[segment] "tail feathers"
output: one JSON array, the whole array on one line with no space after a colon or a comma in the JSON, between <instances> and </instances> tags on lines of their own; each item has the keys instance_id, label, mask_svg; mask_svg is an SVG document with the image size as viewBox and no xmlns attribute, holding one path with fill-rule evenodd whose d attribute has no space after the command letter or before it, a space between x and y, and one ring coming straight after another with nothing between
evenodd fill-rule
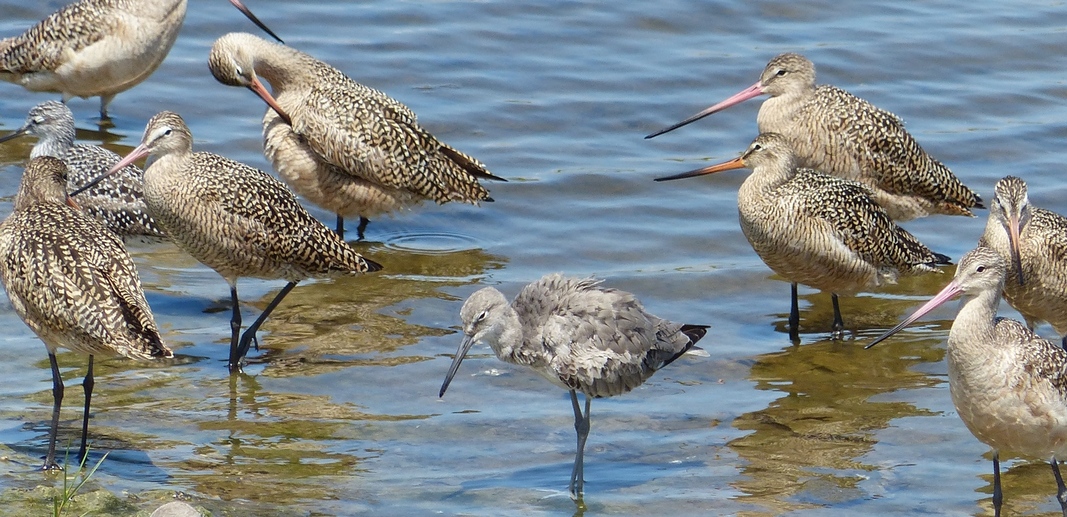
<instances>
[{"instance_id":1,"label":"tail feathers","mask_svg":"<svg viewBox=\"0 0 1067 517\"><path fill-rule=\"evenodd\" d=\"M441 144L440 151L446 156L476 178L502 181L506 182L507 180L489 172L484 165L474 158L444 144Z\"/></svg>"},{"instance_id":2,"label":"tail feathers","mask_svg":"<svg viewBox=\"0 0 1067 517\"><path fill-rule=\"evenodd\" d=\"M688 344L670 357L664 360L659 368L665 367L687 352L694 348L696 343L705 336L710 326L706 325L701 325L683 324L679 331L690 339Z\"/></svg>"}]
</instances>

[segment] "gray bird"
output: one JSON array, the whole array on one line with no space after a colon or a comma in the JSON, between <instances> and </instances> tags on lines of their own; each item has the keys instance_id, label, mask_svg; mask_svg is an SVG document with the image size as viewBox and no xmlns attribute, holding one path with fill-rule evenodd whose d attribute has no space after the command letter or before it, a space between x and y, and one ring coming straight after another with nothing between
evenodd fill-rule
<instances>
[{"instance_id":1,"label":"gray bird","mask_svg":"<svg viewBox=\"0 0 1067 517\"><path fill-rule=\"evenodd\" d=\"M1052 211L1032 206L1028 198L1026 183L1020 178L1008 176L997 182L985 231L979 243L994 249L1010 266L1004 289L1004 298L1023 315L1030 330L1040 321L1048 321L1062 338L1062 344L1067 348L1067 218Z\"/></svg>"},{"instance_id":2,"label":"gray bird","mask_svg":"<svg viewBox=\"0 0 1067 517\"><path fill-rule=\"evenodd\" d=\"M120 239L77 208L67 195L66 165L51 156L31 159L27 165L15 200L13 213L0 224L0 277L15 311L46 345L52 372L54 402L45 469L55 468L55 447L64 388L55 354L60 347L90 356L83 385L85 397L79 460L86 454L89 411L93 384L93 361L96 354L115 355L138 359L173 357L172 352L163 342L144 294L133 262Z\"/></svg>"},{"instance_id":3,"label":"gray bird","mask_svg":"<svg viewBox=\"0 0 1067 517\"><path fill-rule=\"evenodd\" d=\"M999 516L1003 498L1000 479L999 457L1001 453L1050 461L1058 489L1057 496L1063 515L1067 517L1067 491L1058 466L1059 458L1067 458L1067 352L1056 343L1043 339L1018 321L997 317L997 311L1010 267L998 252L980 245L960 259L955 277L941 292L899 324L870 343L867 348L872 347L959 294L963 295L959 310L948 335L947 358L950 393L958 414L973 435L993 450L994 489L993 496L995 514Z\"/></svg>"},{"instance_id":4,"label":"gray bird","mask_svg":"<svg viewBox=\"0 0 1067 517\"><path fill-rule=\"evenodd\" d=\"M464 336L438 395L442 397L473 343L482 342L489 344L499 359L506 362L529 367L557 386L570 392L577 435L577 451L569 486L572 495L578 497L583 491L583 466L584 448L590 427L590 407L592 398L608 397L629 392L693 347L705 334L708 326L674 323L649 314L631 293L600 286L601 281L591 278L579 279L550 274L526 286L510 304L499 290L489 287L476 291L466 300L460 312ZM585 394L585 410L581 410L577 395L578 390Z\"/></svg>"},{"instance_id":5,"label":"gray bird","mask_svg":"<svg viewBox=\"0 0 1067 517\"><path fill-rule=\"evenodd\" d=\"M37 136L38 140L31 151L30 157L49 156L61 159L68 167L68 190L75 191L107 171L120 161L121 157L112 151L96 145L75 144L75 124L73 114L65 104L55 101L46 101L31 109L23 126L0 140L4 142L25 135ZM130 165L77 195L77 203L85 212L124 239L153 238L162 238L166 235L149 214L143 199L143 171L134 165Z\"/></svg>"},{"instance_id":6,"label":"gray bird","mask_svg":"<svg viewBox=\"0 0 1067 517\"><path fill-rule=\"evenodd\" d=\"M797 158L787 139L775 133L761 133L738 159L655 180L662 181L693 177L732 169L749 168L753 171L738 190L738 207L742 231L762 260L773 270L791 283L790 340L799 341L798 283L831 293L834 313L834 335L841 335L844 327L837 294L849 294L896 281L898 275L940 271L934 266L949 263L949 257L933 252L908 232L896 225L883 208L874 202L869 189L859 183L799 167Z\"/></svg>"},{"instance_id":7,"label":"gray bird","mask_svg":"<svg viewBox=\"0 0 1067 517\"><path fill-rule=\"evenodd\" d=\"M784 53L773 58L767 65L757 83L679 123L647 136L652 138L759 95L771 95L760 108L757 121L759 131L783 134L796 152L798 166L861 182L871 189L873 199L886 210L894 220L903 221L934 214L973 216L971 208L985 208L979 195L964 185L946 166L926 153L907 131L899 117L837 87L815 84L815 65L800 54Z\"/></svg>"},{"instance_id":8,"label":"gray bird","mask_svg":"<svg viewBox=\"0 0 1067 517\"><path fill-rule=\"evenodd\" d=\"M264 152L280 176L307 200L337 214L337 232L343 234L343 217L360 216L358 236L361 240L369 218L414 206L426 200L442 203L453 201L475 204L492 200L478 179L505 180L490 173L481 162L437 140L417 123L415 114L406 106L379 91L355 82L337 69L302 52L244 33L230 33L215 41L209 57L209 68L219 83L249 88L269 104L263 121ZM260 78L270 82L275 95L267 91Z\"/></svg>"},{"instance_id":9,"label":"gray bird","mask_svg":"<svg viewBox=\"0 0 1067 517\"><path fill-rule=\"evenodd\" d=\"M363 257L333 232L305 210L286 186L265 172L212 153L192 151L193 137L183 119L176 113L163 111L148 121L141 143L108 172L112 173L149 154L156 158L144 173L144 196L150 213L176 244L199 261L218 272L229 284L233 306L229 363L231 371L237 371L261 324L299 281L312 277L354 275L380 270L380 265ZM288 283L240 338L241 316L236 285L238 277L285 279Z\"/></svg>"}]
</instances>

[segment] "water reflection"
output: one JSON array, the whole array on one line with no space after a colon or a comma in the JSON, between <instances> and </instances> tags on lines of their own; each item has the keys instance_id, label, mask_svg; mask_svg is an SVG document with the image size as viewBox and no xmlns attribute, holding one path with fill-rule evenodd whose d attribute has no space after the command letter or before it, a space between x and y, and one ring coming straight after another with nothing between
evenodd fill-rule
<instances>
[{"instance_id":1,"label":"water reflection","mask_svg":"<svg viewBox=\"0 0 1067 517\"><path fill-rule=\"evenodd\" d=\"M751 369L751 379L756 382L756 389L784 393L765 409L740 415L732 424L735 428L754 432L727 444L747 463L742 469L743 477L732 484L745 494L738 501L753 503L776 514L795 510L825 506L869 497L859 485L866 477L866 473L877 468L859 459L874 447L873 431L886 428L893 419L933 414L906 402L872 402L871 397L893 391L933 386L943 382L940 378L916 371L916 365L941 360L944 350L936 346L936 340L912 346L908 353L888 355L865 350L858 342L825 340L757 357Z\"/></svg>"}]
</instances>

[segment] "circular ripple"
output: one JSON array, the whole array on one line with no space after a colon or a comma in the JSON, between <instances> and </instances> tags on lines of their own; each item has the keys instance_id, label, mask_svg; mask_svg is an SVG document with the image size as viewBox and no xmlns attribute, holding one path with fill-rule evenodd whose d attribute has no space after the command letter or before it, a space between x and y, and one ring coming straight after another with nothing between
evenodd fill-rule
<instances>
[{"instance_id":1,"label":"circular ripple","mask_svg":"<svg viewBox=\"0 0 1067 517\"><path fill-rule=\"evenodd\" d=\"M481 248L480 243L472 237L466 235L456 234L428 233L411 233L388 237L384 242L385 247L395 250L428 254L445 254L469 250Z\"/></svg>"}]
</instances>

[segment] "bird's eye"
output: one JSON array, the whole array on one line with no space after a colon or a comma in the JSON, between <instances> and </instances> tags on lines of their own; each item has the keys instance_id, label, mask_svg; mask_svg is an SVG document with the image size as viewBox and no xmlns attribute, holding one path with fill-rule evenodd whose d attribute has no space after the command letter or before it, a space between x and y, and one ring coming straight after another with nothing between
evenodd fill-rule
<instances>
[{"instance_id":1,"label":"bird's eye","mask_svg":"<svg viewBox=\"0 0 1067 517\"><path fill-rule=\"evenodd\" d=\"M775 74L776 77L782 77L788 74L788 71L784 69L778 69Z\"/></svg>"},{"instance_id":2,"label":"bird's eye","mask_svg":"<svg viewBox=\"0 0 1067 517\"><path fill-rule=\"evenodd\" d=\"M752 148L754 151L758 151L763 149L763 146L760 144L753 144Z\"/></svg>"},{"instance_id":3,"label":"bird's eye","mask_svg":"<svg viewBox=\"0 0 1067 517\"><path fill-rule=\"evenodd\" d=\"M173 130L171 128L167 128L163 133L163 136L167 136L171 135Z\"/></svg>"},{"instance_id":4,"label":"bird's eye","mask_svg":"<svg viewBox=\"0 0 1067 517\"><path fill-rule=\"evenodd\" d=\"M476 319L476 322L479 322L483 320L487 317L487 311L484 311L480 313Z\"/></svg>"},{"instance_id":5,"label":"bird's eye","mask_svg":"<svg viewBox=\"0 0 1067 517\"><path fill-rule=\"evenodd\" d=\"M986 267L981 265L976 268L976 272L978 272L980 273L985 271Z\"/></svg>"}]
</instances>

